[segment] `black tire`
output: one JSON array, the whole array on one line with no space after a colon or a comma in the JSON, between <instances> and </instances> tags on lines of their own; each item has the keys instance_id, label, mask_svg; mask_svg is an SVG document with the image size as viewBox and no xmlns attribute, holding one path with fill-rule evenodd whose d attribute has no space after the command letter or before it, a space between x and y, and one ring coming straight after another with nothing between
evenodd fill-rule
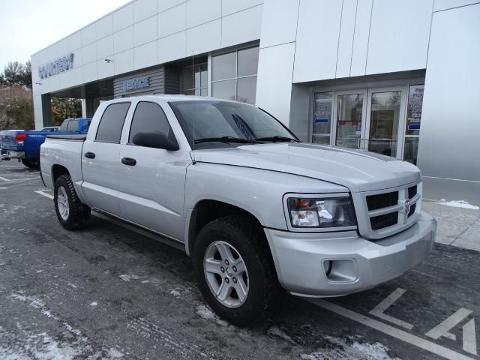
<instances>
[{"instance_id":1,"label":"black tire","mask_svg":"<svg viewBox=\"0 0 480 360\"><path fill-rule=\"evenodd\" d=\"M40 164L39 163L38 161L33 161L26 159L21 159L23 165L31 169L39 169Z\"/></svg>"},{"instance_id":2,"label":"black tire","mask_svg":"<svg viewBox=\"0 0 480 360\"><path fill-rule=\"evenodd\" d=\"M57 217L61 225L68 230L77 230L82 229L88 226L91 213L90 208L82 203L78 197L71 179L69 175L61 175L55 180L54 196L55 212L56 210ZM67 216L64 219L60 213L58 200L59 196L59 191L62 187L65 191L68 201L68 207L69 211Z\"/></svg>"},{"instance_id":3,"label":"black tire","mask_svg":"<svg viewBox=\"0 0 480 360\"><path fill-rule=\"evenodd\" d=\"M210 307L222 318L237 326L251 326L269 317L275 309L275 302L281 293L269 247L261 228L245 217L231 216L215 220L206 225L199 233L195 242L192 257L193 264L200 290ZM245 301L238 307L233 308L226 306L220 302L210 289L204 270L204 257L210 244L216 241L223 241L234 247L243 259L248 272L249 289Z\"/></svg>"}]
</instances>

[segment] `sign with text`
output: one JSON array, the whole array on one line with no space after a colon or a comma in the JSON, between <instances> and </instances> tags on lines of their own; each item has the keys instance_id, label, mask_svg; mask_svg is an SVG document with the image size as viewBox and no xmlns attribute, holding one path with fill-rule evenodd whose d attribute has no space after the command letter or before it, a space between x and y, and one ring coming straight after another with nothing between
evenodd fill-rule
<instances>
[{"instance_id":1,"label":"sign with text","mask_svg":"<svg viewBox=\"0 0 480 360\"><path fill-rule=\"evenodd\" d=\"M40 79L44 79L49 77L69 70L73 68L74 56L73 52L71 54L61 57L55 60L44 65L39 67L38 71Z\"/></svg>"},{"instance_id":2,"label":"sign with text","mask_svg":"<svg viewBox=\"0 0 480 360\"><path fill-rule=\"evenodd\" d=\"M134 90L142 89L150 87L150 83L149 78L148 76L144 76L142 77L141 77L125 80L122 83L122 88L123 92L126 92Z\"/></svg>"}]
</instances>

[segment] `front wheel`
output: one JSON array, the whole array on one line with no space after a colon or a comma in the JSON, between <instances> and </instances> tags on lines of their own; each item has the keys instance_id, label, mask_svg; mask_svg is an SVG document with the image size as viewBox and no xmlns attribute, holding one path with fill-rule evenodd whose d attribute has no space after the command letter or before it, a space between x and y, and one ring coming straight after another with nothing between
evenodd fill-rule
<instances>
[{"instance_id":1,"label":"front wheel","mask_svg":"<svg viewBox=\"0 0 480 360\"><path fill-rule=\"evenodd\" d=\"M58 220L65 229L72 230L76 230L84 228L88 225L91 213L90 209L87 205L82 204L76 193L73 183L69 175L60 175L55 182L54 197L55 208Z\"/></svg>"},{"instance_id":2,"label":"front wheel","mask_svg":"<svg viewBox=\"0 0 480 360\"><path fill-rule=\"evenodd\" d=\"M279 288L278 282L268 246L261 230L247 218L233 216L218 219L206 225L200 232L195 242L193 254L193 261L197 279L201 291L211 308L222 318L238 326L248 326L267 317L274 308L274 300L278 300Z\"/></svg>"}]
</instances>

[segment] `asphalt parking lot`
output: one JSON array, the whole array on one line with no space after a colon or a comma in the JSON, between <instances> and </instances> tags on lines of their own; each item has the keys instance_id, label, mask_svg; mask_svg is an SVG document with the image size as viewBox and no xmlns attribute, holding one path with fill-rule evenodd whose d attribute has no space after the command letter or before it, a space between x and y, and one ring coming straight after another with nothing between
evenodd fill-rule
<instances>
[{"instance_id":1,"label":"asphalt parking lot","mask_svg":"<svg viewBox=\"0 0 480 360\"><path fill-rule=\"evenodd\" d=\"M180 252L101 217L95 217L87 230L73 233L65 230L57 223L50 192L43 187L38 172L27 169L15 162L3 161L0 167L0 359L305 359L478 359L480 323L480 252L437 243L426 262L399 278L375 289L338 299L304 301L287 295L278 301L282 303L279 313L272 319L252 329L240 329L217 318L204 303L194 281L189 258Z\"/></svg>"}]
</instances>

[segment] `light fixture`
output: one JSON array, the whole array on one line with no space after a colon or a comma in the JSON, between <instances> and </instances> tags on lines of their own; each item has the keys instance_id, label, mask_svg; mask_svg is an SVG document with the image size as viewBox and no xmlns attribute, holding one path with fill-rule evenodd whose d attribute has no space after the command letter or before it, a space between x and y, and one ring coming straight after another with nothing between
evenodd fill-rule
<instances>
[{"instance_id":1,"label":"light fixture","mask_svg":"<svg viewBox=\"0 0 480 360\"><path fill-rule=\"evenodd\" d=\"M103 60L107 63L110 63L114 60L107 58L106 58Z\"/></svg>"}]
</instances>

